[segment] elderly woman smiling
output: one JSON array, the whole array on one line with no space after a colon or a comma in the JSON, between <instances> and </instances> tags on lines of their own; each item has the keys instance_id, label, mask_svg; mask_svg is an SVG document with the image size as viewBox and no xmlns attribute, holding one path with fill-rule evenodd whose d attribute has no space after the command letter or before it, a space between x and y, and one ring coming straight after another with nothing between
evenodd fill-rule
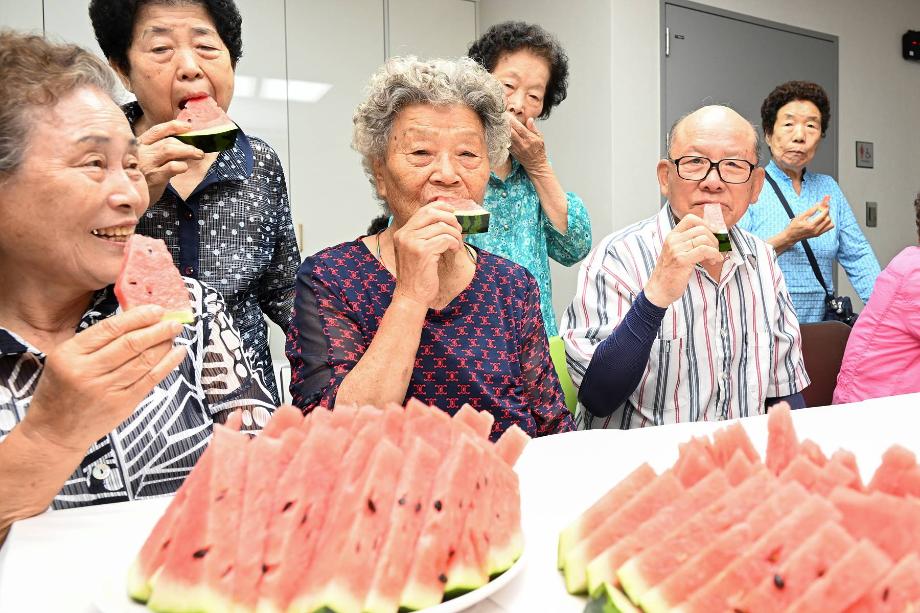
<instances>
[{"instance_id":1,"label":"elderly woman smiling","mask_svg":"<svg viewBox=\"0 0 920 613\"><path fill-rule=\"evenodd\" d=\"M0 538L12 522L42 512L50 506L55 509L148 497L176 491L204 449L215 421L224 421L234 408L245 408L244 423L250 426L264 423L272 407L268 393L253 375L240 348L240 338L219 294L187 279L195 323L186 326L162 320L162 309L150 305L121 313L111 288L122 263L125 239L148 206L147 186L138 164L137 142L125 117L109 95L114 81L108 68L88 52L72 45L52 45L40 37L0 32L0 186L0 287L0 487Z\"/></svg>"},{"instance_id":2,"label":"elderly woman smiling","mask_svg":"<svg viewBox=\"0 0 920 613\"><path fill-rule=\"evenodd\" d=\"M372 77L369 97L355 111L354 147L362 154L364 166L393 223L380 233L324 250L306 259L298 273L294 320L288 334L287 353L292 365L291 392L296 405L308 408L322 405L400 402L412 396L453 413L465 402L494 416L493 437L515 423L534 436L574 429L550 360L536 281L523 267L465 244L452 202L467 201L482 203L491 165L501 161L509 143L501 86L472 60L422 62L414 58L395 58Z\"/></svg>"}]
</instances>

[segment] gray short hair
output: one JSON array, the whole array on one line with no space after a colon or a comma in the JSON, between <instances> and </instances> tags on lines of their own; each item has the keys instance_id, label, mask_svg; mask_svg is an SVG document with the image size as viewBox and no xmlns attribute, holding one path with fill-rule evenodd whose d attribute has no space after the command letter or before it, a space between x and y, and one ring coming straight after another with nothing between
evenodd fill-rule
<instances>
[{"instance_id":1,"label":"gray short hair","mask_svg":"<svg viewBox=\"0 0 920 613\"><path fill-rule=\"evenodd\" d=\"M77 45L53 43L38 35L17 33L11 30L2 30L0 34L0 99L3 103L0 107L0 182L15 172L23 160L31 126L32 116L36 109L52 107L62 98L83 87L96 87L114 98L116 79L111 70L93 54Z\"/></svg>"},{"instance_id":2,"label":"gray short hair","mask_svg":"<svg viewBox=\"0 0 920 613\"><path fill-rule=\"evenodd\" d=\"M510 136L508 123L504 115L505 103L501 86L495 78L476 62L466 57L455 60L437 59L424 61L412 56L390 58L371 78L366 99L356 109L353 120L354 128L352 147L362 155L362 164L373 186L377 187L372 166L374 161L385 158L391 129L400 110L410 104L453 105L465 105L475 112L483 123L490 164L494 167L504 162L507 158Z\"/></svg>"},{"instance_id":3,"label":"gray short hair","mask_svg":"<svg viewBox=\"0 0 920 613\"><path fill-rule=\"evenodd\" d=\"M691 115L702 109L712 105L707 104L699 107L683 115L673 123L667 135L666 147L666 151L669 158L671 157L671 150L676 132L682 123ZM738 113L748 124L751 128L754 138L754 146L755 164L759 165L761 161L761 152L762 140L759 131L755 125ZM725 105L715 105L718 106L723 106L736 112L731 106Z\"/></svg>"}]
</instances>

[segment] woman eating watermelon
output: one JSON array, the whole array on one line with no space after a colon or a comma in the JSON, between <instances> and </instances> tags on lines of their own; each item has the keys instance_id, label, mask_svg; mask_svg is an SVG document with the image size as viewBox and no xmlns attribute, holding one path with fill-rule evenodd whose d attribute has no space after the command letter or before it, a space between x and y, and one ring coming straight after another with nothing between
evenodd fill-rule
<instances>
[{"instance_id":1,"label":"woman eating watermelon","mask_svg":"<svg viewBox=\"0 0 920 613\"><path fill-rule=\"evenodd\" d=\"M295 312L285 349L292 366L291 390L294 404L307 409L322 405L403 403L411 396L454 413L465 403L494 415L493 439L514 423L533 437L575 429L551 362L535 278L518 264L465 244L462 233L471 229L469 215L483 200L491 164L497 164L508 151L509 137L500 85L472 60L422 62L413 58L393 58L371 78L369 97L356 109L353 145L362 154L364 167L393 224L379 233L323 250L305 260L298 273Z\"/></svg>"},{"instance_id":2,"label":"woman eating watermelon","mask_svg":"<svg viewBox=\"0 0 920 613\"><path fill-rule=\"evenodd\" d=\"M137 101L123 107L139 142L139 163L150 190L151 207L138 223L138 233L165 240L182 275L201 280L221 291L241 333L243 343L255 368L278 401L263 313L286 331L293 307L294 277L300 261L288 201L283 169L275 151L267 143L236 128L225 114L232 100L236 64L242 55L241 16L232 0L91 0L89 10L97 40L108 61Z\"/></svg>"},{"instance_id":3,"label":"woman eating watermelon","mask_svg":"<svg viewBox=\"0 0 920 613\"><path fill-rule=\"evenodd\" d=\"M193 322L185 325L165 318L162 306L146 305L120 312L113 290L129 239L149 202L135 138L123 113L110 97L116 81L100 59L74 45L53 45L40 37L0 32L0 211L0 372L0 542L11 523L44 511L157 496L177 491L206 445L215 422L223 422L234 409L243 409L242 424L255 429L266 421L274 405L240 350L240 337L219 294L190 279L184 280ZM152 287L154 295L166 288Z\"/></svg>"}]
</instances>

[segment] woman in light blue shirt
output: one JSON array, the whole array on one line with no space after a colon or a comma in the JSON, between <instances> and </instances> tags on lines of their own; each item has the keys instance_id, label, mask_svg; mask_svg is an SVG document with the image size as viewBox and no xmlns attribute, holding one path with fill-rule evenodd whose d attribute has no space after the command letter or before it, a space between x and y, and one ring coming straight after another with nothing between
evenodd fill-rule
<instances>
[{"instance_id":1,"label":"woman in light blue shirt","mask_svg":"<svg viewBox=\"0 0 920 613\"><path fill-rule=\"evenodd\" d=\"M574 193L564 191L548 160L543 137L534 120L548 118L552 108L566 98L568 60L557 40L539 26L520 22L505 22L492 27L470 47L468 55L481 64L500 81L504 90L512 137L511 156L502 164L492 169L483 206L492 214L488 233L468 236L467 242L480 248L505 257L527 268L537 280L541 296L541 309L548 336L557 335L557 323L552 304L552 289L549 262L550 258L566 266L574 265L589 253L591 245L590 220L582 200Z\"/></svg>"},{"instance_id":2,"label":"woman in light blue shirt","mask_svg":"<svg viewBox=\"0 0 920 613\"><path fill-rule=\"evenodd\" d=\"M819 84L800 81L791 81L776 87L762 103L761 116L765 139L771 150L772 159L765 169L792 209L795 218L790 219L770 181L765 182L758 200L738 223L740 227L766 240L774 247L800 322L804 323L822 321L825 311L825 293L815 276L801 242L805 238L814 253L825 283L832 291L834 261L839 261L861 299L868 301L880 268L872 249L860 228L840 187L831 176L809 172L806 168L813 158L829 124L830 108L826 92Z\"/></svg>"}]
</instances>

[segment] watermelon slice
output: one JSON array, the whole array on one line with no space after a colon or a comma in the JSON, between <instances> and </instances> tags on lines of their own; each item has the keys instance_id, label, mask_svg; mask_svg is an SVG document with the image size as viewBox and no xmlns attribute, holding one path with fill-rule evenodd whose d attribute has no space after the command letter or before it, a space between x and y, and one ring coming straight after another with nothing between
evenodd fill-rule
<instances>
[{"instance_id":1,"label":"watermelon slice","mask_svg":"<svg viewBox=\"0 0 920 613\"><path fill-rule=\"evenodd\" d=\"M766 456L766 465L774 475L779 475L796 456L799 450L799 445L793 424L790 410L786 404L772 406L768 413L768 442Z\"/></svg>"},{"instance_id":2,"label":"watermelon slice","mask_svg":"<svg viewBox=\"0 0 920 613\"><path fill-rule=\"evenodd\" d=\"M809 588L812 583L824 575L831 566L857 543L837 522L828 522L810 537L781 565L773 576L764 577L758 586L746 594L739 602L737 608L747 613L782 613Z\"/></svg>"},{"instance_id":3,"label":"watermelon slice","mask_svg":"<svg viewBox=\"0 0 920 613\"><path fill-rule=\"evenodd\" d=\"M625 536L591 561L587 568L588 587L592 594L604 583L617 584L616 572L624 562L655 542L673 526L678 524L697 511L726 493L730 488L726 475L716 469L678 497L669 505L644 522L637 530Z\"/></svg>"},{"instance_id":4,"label":"watermelon slice","mask_svg":"<svg viewBox=\"0 0 920 613\"><path fill-rule=\"evenodd\" d=\"M749 462L755 463L760 461L760 457L753 445L746 431L739 421L720 429L713 433L712 454L718 465L724 467L738 451L742 452Z\"/></svg>"},{"instance_id":5,"label":"watermelon slice","mask_svg":"<svg viewBox=\"0 0 920 613\"><path fill-rule=\"evenodd\" d=\"M713 233L718 241L718 247L720 252L727 252L732 250L727 227L723 217L721 204L717 203L706 203L704 206L704 221L708 227Z\"/></svg>"},{"instance_id":6,"label":"watermelon slice","mask_svg":"<svg viewBox=\"0 0 920 613\"><path fill-rule=\"evenodd\" d=\"M639 613L639 611L620 590L608 583L604 583L591 593L591 598L586 607L584 613Z\"/></svg>"},{"instance_id":7,"label":"watermelon slice","mask_svg":"<svg viewBox=\"0 0 920 613\"><path fill-rule=\"evenodd\" d=\"M454 214L461 227L462 234L472 234L488 232L490 217L490 213L479 204L469 199L449 198L445 198L438 199L451 204L454 208Z\"/></svg>"},{"instance_id":8,"label":"watermelon slice","mask_svg":"<svg viewBox=\"0 0 920 613\"><path fill-rule=\"evenodd\" d=\"M124 311L146 304L154 304L163 307L166 312L163 319L189 323L195 322L189 297L189 293L181 276L164 241L132 233L126 244L124 259L114 289L117 298Z\"/></svg>"},{"instance_id":9,"label":"watermelon slice","mask_svg":"<svg viewBox=\"0 0 920 613\"><path fill-rule=\"evenodd\" d=\"M752 463L741 450L736 452L725 466L725 473L731 486L736 486L753 474L756 466L762 466L759 460Z\"/></svg>"},{"instance_id":10,"label":"watermelon slice","mask_svg":"<svg viewBox=\"0 0 920 613\"><path fill-rule=\"evenodd\" d=\"M685 487L690 487L710 473L716 468L716 463L711 453L708 441L694 437L690 441L679 444L679 457L673 468L674 473Z\"/></svg>"},{"instance_id":11,"label":"watermelon slice","mask_svg":"<svg viewBox=\"0 0 920 613\"><path fill-rule=\"evenodd\" d=\"M604 495L579 517L562 531L559 538L557 564L559 569L564 568L564 561L570 550L590 534L644 487L653 481L657 476L655 472L647 463L643 463Z\"/></svg>"},{"instance_id":12,"label":"watermelon slice","mask_svg":"<svg viewBox=\"0 0 920 613\"><path fill-rule=\"evenodd\" d=\"M898 560L913 552L920 552L920 501L913 498L900 498L876 491L868 495L849 488L840 487L833 490L828 498L843 514L842 525L857 539L866 538L870 540L887 554L893 560Z\"/></svg>"},{"instance_id":13,"label":"watermelon slice","mask_svg":"<svg viewBox=\"0 0 920 613\"><path fill-rule=\"evenodd\" d=\"M195 147L205 152L218 152L231 148L235 143L239 129L209 95L187 100L184 107L179 112L176 119L188 123L190 127L190 131L175 135L178 140Z\"/></svg>"},{"instance_id":14,"label":"watermelon slice","mask_svg":"<svg viewBox=\"0 0 920 613\"><path fill-rule=\"evenodd\" d=\"M788 608L789 613L810 613L816 611L844 611L870 589L873 584L884 576L893 565L887 555L867 540L862 540L828 570L825 575L813 583L803 595Z\"/></svg>"},{"instance_id":15,"label":"watermelon slice","mask_svg":"<svg viewBox=\"0 0 920 613\"><path fill-rule=\"evenodd\" d=\"M909 610L908 605L920 603L920 555L913 553L903 558L859 600L846 611L850 613L866 612L871 613L899 613Z\"/></svg>"},{"instance_id":16,"label":"watermelon slice","mask_svg":"<svg viewBox=\"0 0 920 613\"><path fill-rule=\"evenodd\" d=\"M920 498L920 470L917 465L915 454L900 445L893 445L882 455L882 463L877 469L868 486L869 491L878 491L898 496L912 495Z\"/></svg>"}]
</instances>

